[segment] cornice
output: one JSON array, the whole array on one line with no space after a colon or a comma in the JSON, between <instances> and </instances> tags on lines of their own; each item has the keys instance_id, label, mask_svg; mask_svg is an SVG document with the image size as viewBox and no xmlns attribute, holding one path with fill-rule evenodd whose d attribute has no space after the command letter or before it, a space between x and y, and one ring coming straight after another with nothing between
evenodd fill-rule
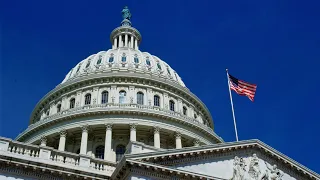
<instances>
[{"instance_id":1,"label":"cornice","mask_svg":"<svg viewBox=\"0 0 320 180\"><path fill-rule=\"evenodd\" d=\"M164 79L153 76L149 74L131 73L123 72L118 72L116 73L106 73L86 75L59 85L55 88L49 92L38 102L33 111L30 118L30 124L33 122L31 122L35 117L35 113L39 110L41 105L44 107L47 103L51 101L55 98L73 89L77 89L91 85L96 85L98 86L104 83L108 83L111 85L115 83L123 83L129 85L133 82L140 83L143 85L151 85L162 89L168 91L173 91L172 93L177 95L181 95L185 97L191 103L196 105L200 107L204 113L204 119L207 119L213 129L213 121L210 112L201 100L195 95L186 88L183 87L178 84L168 81ZM121 81L121 79L127 79L127 81Z\"/></svg>"}]
</instances>

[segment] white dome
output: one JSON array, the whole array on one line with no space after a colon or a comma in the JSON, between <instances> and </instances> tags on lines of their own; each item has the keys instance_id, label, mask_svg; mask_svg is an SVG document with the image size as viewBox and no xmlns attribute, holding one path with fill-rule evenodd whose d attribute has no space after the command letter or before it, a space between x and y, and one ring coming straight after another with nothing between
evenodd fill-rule
<instances>
[{"instance_id":1,"label":"white dome","mask_svg":"<svg viewBox=\"0 0 320 180\"><path fill-rule=\"evenodd\" d=\"M113 70L117 70L122 72L127 71L127 72L142 73L144 74L147 73L163 78L167 80L171 80L176 83L184 87L185 85L178 74L165 62L159 58L146 52L141 52L140 50L124 47L121 48L114 49L110 49L107 51L102 51L96 54L91 55L87 58L78 63L75 67L71 69L64 79L61 84L67 81L71 80L87 75L106 72L104 73L112 72Z\"/></svg>"}]
</instances>

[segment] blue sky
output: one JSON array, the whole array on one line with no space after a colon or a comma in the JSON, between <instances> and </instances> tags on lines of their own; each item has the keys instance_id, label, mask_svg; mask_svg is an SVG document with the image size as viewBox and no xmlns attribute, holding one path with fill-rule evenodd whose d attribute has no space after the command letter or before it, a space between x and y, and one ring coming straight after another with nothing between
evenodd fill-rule
<instances>
[{"instance_id":1,"label":"blue sky","mask_svg":"<svg viewBox=\"0 0 320 180\"><path fill-rule=\"evenodd\" d=\"M0 10L0 43L1 72L0 77L0 136L14 138L28 126L29 117L38 100L62 81L68 71L80 61L92 54L111 48L109 37L111 31L121 23L121 11L124 5L128 5L132 15L132 23L141 33L143 38L140 50L150 52L167 62L181 76L188 88L206 104L214 118L215 132L226 141L235 141L225 68L229 68L229 72L236 77L258 85L254 104L247 98L233 94L239 136L240 140L259 139L316 172L320 173L319 156L313 155L319 153L320 144L319 135L319 93L320 87L318 70L320 66L320 20L319 1L279 1L275 0L265 1L215 1L209 0L189 1L185 0L169 1L129 0L117 1L64 1L58 0L51 2L37 0L29 1L3 1Z\"/></svg>"}]
</instances>

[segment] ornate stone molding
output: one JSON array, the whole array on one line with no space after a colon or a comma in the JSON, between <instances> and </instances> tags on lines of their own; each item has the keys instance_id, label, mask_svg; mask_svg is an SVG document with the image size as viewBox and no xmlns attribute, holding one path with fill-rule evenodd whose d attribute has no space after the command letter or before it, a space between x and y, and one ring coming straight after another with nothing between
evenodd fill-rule
<instances>
[{"instance_id":1,"label":"ornate stone molding","mask_svg":"<svg viewBox=\"0 0 320 180\"><path fill-rule=\"evenodd\" d=\"M181 139L182 134L178 131L177 130L174 134L175 138L177 139Z\"/></svg>"},{"instance_id":2,"label":"ornate stone molding","mask_svg":"<svg viewBox=\"0 0 320 180\"><path fill-rule=\"evenodd\" d=\"M47 142L47 137L45 136L43 136L40 138L41 144L46 144Z\"/></svg>"},{"instance_id":3,"label":"ornate stone molding","mask_svg":"<svg viewBox=\"0 0 320 180\"><path fill-rule=\"evenodd\" d=\"M200 140L198 139L194 139L193 142L194 146L197 146L195 147L200 146Z\"/></svg>"}]
</instances>

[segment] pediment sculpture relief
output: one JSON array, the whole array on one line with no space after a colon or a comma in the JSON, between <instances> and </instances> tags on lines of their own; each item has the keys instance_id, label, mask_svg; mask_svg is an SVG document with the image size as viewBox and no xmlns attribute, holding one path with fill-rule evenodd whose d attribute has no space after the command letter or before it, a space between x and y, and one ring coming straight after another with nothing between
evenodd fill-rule
<instances>
[{"instance_id":1,"label":"pediment sculpture relief","mask_svg":"<svg viewBox=\"0 0 320 180\"><path fill-rule=\"evenodd\" d=\"M240 157L235 156L233 166L233 176L230 180L282 180L283 173L280 172L276 165L270 166L268 163L264 162L266 168L264 171L260 166L258 157L254 153L249 163L247 164L243 158L238 158Z\"/></svg>"}]
</instances>

